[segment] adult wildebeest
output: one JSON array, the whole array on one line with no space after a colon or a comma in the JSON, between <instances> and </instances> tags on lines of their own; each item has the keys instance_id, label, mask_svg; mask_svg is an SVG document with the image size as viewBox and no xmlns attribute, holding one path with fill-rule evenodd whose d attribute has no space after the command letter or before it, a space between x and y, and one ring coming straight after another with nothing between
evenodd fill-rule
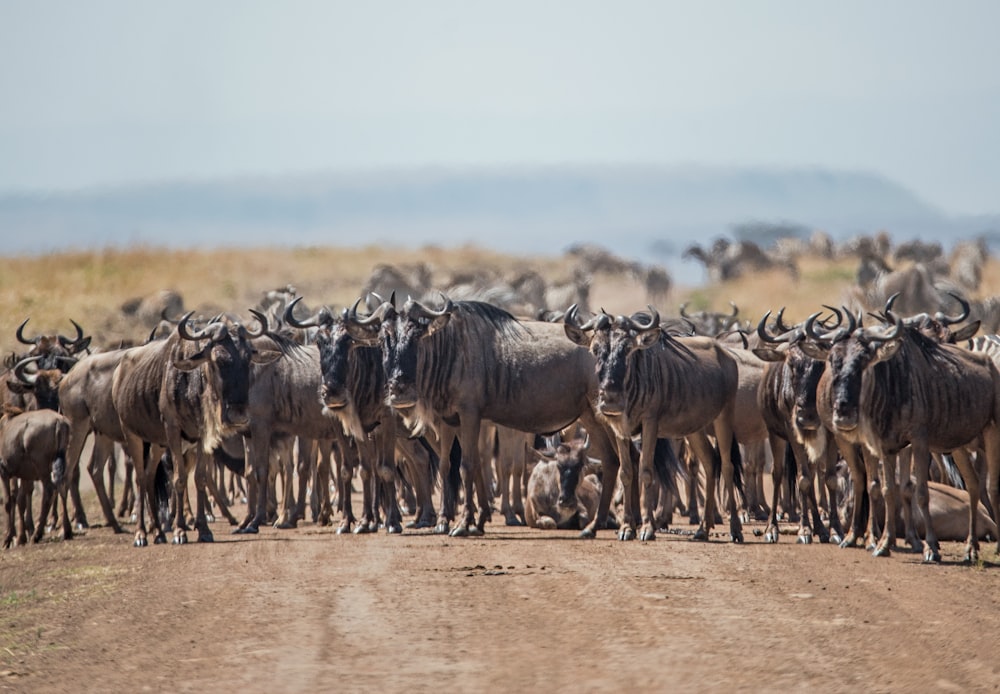
<instances>
[{"instance_id":1,"label":"adult wildebeest","mask_svg":"<svg viewBox=\"0 0 1000 694\"><path fill-rule=\"evenodd\" d=\"M262 325L258 332L251 332L239 324L212 323L197 332L190 332L188 312L168 338L128 350L123 354L112 379L112 401L120 420L126 450L134 462L139 494L139 524L135 539L135 546L146 546L145 501L152 496L143 443L168 447L174 463L175 511L174 543L181 544L188 542L183 500L187 491L189 462L193 456L196 486L201 491L207 483L206 455L211 455L223 436L247 427L251 363L267 363L280 357L279 352L258 350L250 341L266 330L266 319L255 313ZM213 540L205 515L204 493L197 493L196 526L199 541ZM154 542L165 541L159 517L151 513L156 535Z\"/></svg>"},{"instance_id":2,"label":"adult wildebeest","mask_svg":"<svg viewBox=\"0 0 1000 694\"><path fill-rule=\"evenodd\" d=\"M768 363L758 394L758 401L768 428L773 460L773 487L772 506L764 536L765 542L777 542L779 534L777 512L778 497L786 469L785 456L793 455L795 470L787 470L793 480L798 477L797 488L803 504L797 540L804 544L810 543L815 533L823 543L830 541L830 535L822 521L815 494L814 463L821 458L824 463L823 480L831 500L836 498L835 449L827 444L827 431L820 420L816 404L817 387L826 362L815 360L802 350L801 345L806 336L804 325L786 326L782 323L783 308L778 314L776 324L781 333L773 336L767 329L769 310L756 327L761 343L753 352ZM841 542L843 531L835 503L830 504L830 525L836 542ZM861 506L857 504L859 515L856 520L859 525ZM842 321L842 314L837 310L836 314Z\"/></svg>"},{"instance_id":3,"label":"adult wildebeest","mask_svg":"<svg viewBox=\"0 0 1000 694\"><path fill-rule=\"evenodd\" d=\"M35 481L41 481L43 488L40 517L32 538L33 543L40 541L56 488L62 486L65 478L66 450L70 423L61 415L48 409L18 413L15 408L0 416L0 479L2 483L7 526L2 546L6 548L10 547L15 533L15 515L21 516L19 543L24 544L26 540L25 514L30 516L31 510L27 491ZM63 538L69 540L73 535L63 494ZM17 515L15 512L11 484L12 477L20 480L17 496Z\"/></svg>"},{"instance_id":4,"label":"adult wildebeest","mask_svg":"<svg viewBox=\"0 0 1000 694\"><path fill-rule=\"evenodd\" d=\"M592 450L604 465L604 480L615 480L619 465L609 433L596 417L590 403L596 400L597 388L593 356L566 341L560 325L518 320L506 311L486 303L445 299L445 306L437 311L409 299L398 313L392 302L385 302L370 316L362 319L352 308L345 323L359 341L381 345L387 381L387 403L408 420L438 429L443 501L436 532L446 533L454 516L454 497L451 486L451 454L454 441L460 441L465 495L465 513L450 532L456 536L482 533L491 513L491 499L482 476L479 441L482 419L529 433L554 433L579 420L590 434ZM582 533L589 538L606 522L614 485L606 484L596 516ZM476 492L481 502L477 521L475 503Z\"/></svg>"},{"instance_id":5,"label":"adult wildebeest","mask_svg":"<svg viewBox=\"0 0 1000 694\"><path fill-rule=\"evenodd\" d=\"M298 298L285 310L284 321L297 328L317 327L316 344L319 350L322 375L319 397L325 414L340 421L345 431L355 439L360 454L365 486L363 490L366 522L372 520L376 495L380 500L386 515L386 530L392 534L402 531L399 507L395 497L396 466L395 453L397 445L413 448L414 442L398 440L396 426L396 415L385 403L385 382L380 350L376 347L358 343L345 327L346 310L337 319L326 307L310 318L302 321L295 319L293 312ZM415 455L403 455L417 497L418 517L413 526L420 528L434 526L432 488L429 469L421 469ZM341 498L345 509L345 522L350 522L350 476L342 480Z\"/></svg>"},{"instance_id":6,"label":"adult wildebeest","mask_svg":"<svg viewBox=\"0 0 1000 694\"><path fill-rule=\"evenodd\" d=\"M741 461L733 433L735 399L738 383L738 366L728 349L710 337L673 337L661 326L659 315L653 308L642 324L636 318L602 313L581 326L575 306L565 316L565 334L577 345L588 348L596 360L599 383L598 411L607 418L617 437L623 486L626 490L620 539L634 539L637 517L634 495L627 493L637 475L627 450L634 435L642 434L638 474L642 527L639 537L643 540L655 540L655 511L658 495L653 464L656 439L685 437L706 471L706 509L696 538L705 540L715 521L715 453L707 435L714 429L722 467L732 541L742 542L742 533L733 484L742 486L737 474Z\"/></svg>"},{"instance_id":7,"label":"adult wildebeest","mask_svg":"<svg viewBox=\"0 0 1000 694\"><path fill-rule=\"evenodd\" d=\"M809 330L812 339L803 343L803 350L815 359L826 359L826 369L819 383L817 404L823 420L840 441L862 445L877 459L889 462L907 445L911 445L915 479L915 502L926 529L923 554L925 562L941 561L938 542L928 510L928 482L931 452L957 452L983 436L991 481L1000 473L1000 430L996 424L1000 409L1000 373L987 355L968 352L952 344L943 344L904 324L901 318L886 310L892 327L864 328L850 315L848 327L824 336ZM971 562L978 557L977 513L980 480L966 455L954 455L970 496L969 534L965 558ZM887 519L895 518L895 466L887 465L884 493ZM874 554L887 555L895 538L894 523L888 523ZM990 488L995 514L998 508L997 494ZM877 470L868 465L868 477L877 478Z\"/></svg>"}]
</instances>

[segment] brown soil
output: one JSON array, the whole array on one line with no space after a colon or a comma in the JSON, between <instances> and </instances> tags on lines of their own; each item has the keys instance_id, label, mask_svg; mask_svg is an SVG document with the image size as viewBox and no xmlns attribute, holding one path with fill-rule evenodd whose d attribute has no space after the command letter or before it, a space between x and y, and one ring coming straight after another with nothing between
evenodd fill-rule
<instances>
[{"instance_id":1,"label":"brown soil","mask_svg":"<svg viewBox=\"0 0 1000 694\"><path fill-rule=\"evenodd\" d=\"M719 535L708 543L692 543L683 535L661 534L655 543L620 543L609 530L593 541L578 540L574 532L548 532L491 524L483 538L455 539L410 531L402 536L340 536L307 522L291 531L264 529L258 537L232 536L223 524L215 523L216 544L133 548L130 537L97 527L69 542L53 540L0 553L0 690L43 692L116 691L621 691L638 687L640 691L960 691L1000 688L994 631L1000 624L1000 566L993 546L984 546L986 561L974 567L958 565L962 546L945 542L942 566L921 565L919 555L899 552L886 560L828 545L799 546L786 534L776 546L763 544L750 530L745 546L730 545Z\"/></svg>"}]
</instances>

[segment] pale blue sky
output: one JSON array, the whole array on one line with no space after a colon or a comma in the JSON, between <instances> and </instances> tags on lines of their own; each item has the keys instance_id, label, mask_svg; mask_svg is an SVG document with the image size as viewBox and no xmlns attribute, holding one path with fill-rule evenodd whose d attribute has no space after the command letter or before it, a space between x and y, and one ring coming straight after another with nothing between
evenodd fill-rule
<instances>
[{"instance_id":1,"label":"pale blue sky","mask_svg":"<svg viewBox=\"0 0 1000 694\"><path fill-rule=\"evenodd\" d=\"M576 1L214 2L0 2L0 189L61 189L151 180L396 167L597 163L709 164L816 166L879 171L953 214L1000 212L1000 2L856 1L825 3L797 0L701 2Z\"/></svg>"}]
</instances>

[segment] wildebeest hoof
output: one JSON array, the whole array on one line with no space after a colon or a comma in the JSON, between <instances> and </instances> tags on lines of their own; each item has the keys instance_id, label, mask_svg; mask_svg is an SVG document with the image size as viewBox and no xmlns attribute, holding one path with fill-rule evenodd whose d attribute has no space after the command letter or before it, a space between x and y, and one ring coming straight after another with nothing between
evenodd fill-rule
<instances>
[{"instance_id":1,"label":"wildebeest hoof","mask_svg":"<svg viewBox=\"0 0 1000 694\"><path fill-rule=\"evenodd\" d=\"M258 534L259 530L257 526L251 525L244 528L239 528L233 531L233 534Z\"/></svg>"},{"instance_id":2,"label":"wildebeest hoof","mask_svg":"<svg viewBox=\"0 0 1000 694\"><path fill-rule=\"evenodd\" d=\"M774 544L778 542L779 532L775 529L769 528L764 534L764 542L770 544Z\"/></svg>"},{"instance_id":3,"label":"wildebeest hoof","mask_svg":"<svg viewBox=\"0 0 1000 694\"><path fill-rule=\"evenodd\" d=\"M596 539L596 533L593 529L589 528L585 528L580 532L579 537L581 539Z\"/></svg>"},{"instance_id":4,"label":"wildebeest hoof","mask_svg":"<svg viewBox=\"0 0 1000 694\"><path fill-rule=\"evenodd\" d=\"M162 533L157 533L154 537L154 545L164 544L168 543L167 542L166 536Z\"/></svg>"},{"instance_id":5,"label":"wildebeest hoof","mask_svg":"<svg viewBox=\"0 0 1000 694\"><path fill-rule=\"evenodd\" d=\"M439 522L434 528L434 534L446 535L449 534L449 522Z\"/></svg>"},{"instance_id":6,"label":"wildebeest hoof","mask_svg":"<svg viewBox=\"0 0 1000 694\"><path fill-rule=\"evenodd\" d=\"M386 525L386 530L387 534L402 534L403 530L402 526L398 523L391 523Z\"/></svg>"},{"instance_id":7,"label":"wildebeest hoof","mask_svg":"<svg viewBox=\"0 0 1000 694\"><path fill-rule=\"evenodd\" d=\"M513 515L506 517L505 522L506 525L512 527L519 527L524 525L520 519Z\"/></svg>"},{"instance_id":8,"label":"wildebeest hoof","mask_svg":"<svg viewBox=\"0 0 1000 694\"><path fill-rule=\"evenodd\" d=\"M276 528L281 530L296 529L297 527L297 521L292 520L290 521L285 521L280 523L275 526Z\"/></svg>"},{"instance_id":9,"label":"wildebeest hoof","mask_svg":"<svg viewBox=\"0 0 1000 694\"><path fill-rule=\"evenodd\" d=\"M74 529L80 531L89 529L89 524L86 522L77 521L73 527Z\"/></svg>"},{"instance_id":10,"label":"wildebeest hoof","mask_svg":"<svg viewBox=\"0 0 1000 694\"><path fill-rule=\"evenodd\" d=\"M692 541L705 542L709 541L709 534L707 530L703 528L699 528L692 537Z\"/></svg>"},{"instance_id":11,"label":"wildebeest hoof","mask_svg":"<svg viewBox=\"0 0 1000 694\"><path fill-rule=\"evenodd\" d=\"M807 545L812 543L812 536L807 534L800 534L797 538L797 543Z\"/></svg>"},{"instance_id":12,"label":"wildebeest hoof","mask_svg":"<svg viewBox=\"0 0 1000 694\"><path fill-rule=\"evenodd\" d=\"M370 534L370 529L369 524L365 522L360 522L355 528L353 532L355 534Z\"/></svg>"},{"instance_id":13,"label":"wildebeest hoof","mask_svg":"<svg viewBox=\"0 0 1000 694\"><path fill-rule=\"evenodd\" d=\"M130 522L134 523L137 522L138 518L136 513L132 513L130 516Z\"/></svg>"},{"instance_id":14,"label":"wildebeest hoof","mask_svg":"<svg viewBox=\"0 0 1000 694\"><path fill-rule=\"evenodd\" d=\"M730 533L730 539L732 543L737 544L744 544L744 536L741 530L734 533Z\"/></svg>"},{"instance_id":15,"label":"wildebeest hoof","mask_svg":"<svg viewBox=\"0 0 1000 694\"><path fill-rule=\"evenodd\" d=\"M930 548L925 548L923 555L923 563L930 563L939 564L941 561L941 556L939 550L934 549Z\"/></svg>"},{"instance_id":16,"label":"wildebeest hoof","mask_svg":"<svg viewBox=\"0 0 1000 694\"><path fill-rule=\"evenodd\" d=\"M881 544L875 548L872 553L872 557L891 557L891 551L890 547L886 544Z\"/></svg>"},{"instance_id":17,"label":"wildebeest hoof","mask_svg":"<svg viewBox=\"0 0 1000 694\"><path fill-rule=\"evenodd\" d=\"M651 528L643 528L640 534L640 540L644 542L655 541L656 537L655 531Z\"/></svg>"},{"instance_id":18,"label":"wildebeest hoof","mask_svg":"<svg viewBox=\"0 0 1000 694\"><path fill-rule=\"evenodd\" d=\"M187 544L188 540L186 534L182 531L178 532L175 532L173 539L173 543L178 545Z\"/></svg>"},{"instance_id":19,"label":"wildebeest hoof","mask_svg":"<svg viewBox=\"0 0 1000 694\"><path fill-rule=\"evenodd\" d=\"M828 542L842 546L843 539L838 533L834 532L828 537Z\"/></svg>"},{"instance_id":20,"label":"wildebeest hoof","mask_svg":"<svg viewBox=\"0 0 1000 694\"><path fill-rule=\"evenodd\" d=\"M209 531L203 531L199 532L197 541L200 543L214 543L214 535Z\"/></svg>"},{"instance_id":21,"label":"wildebeest hoof","mask_svg":"<svg viewBox=\"0 0 1000 694\"><path fill-rule=\"evenodd\" d=\"M148 546L148 541L145 535L141 535L137 534L134 540L133 546L138 547L143 547Z\"/></svg>"},{"instance_id":22,"label":"wildebeest hoof","mask_svg":"<svg viewBox=\"0 0 1000 694\"><path fill-rule=\"evenodd\" d=\"M478 527L478 525L474 525L469 527L468 536L480 537L485 535L485 532L483 528Z\"/></svg>"},{"instance_id":23,"label":"wildebeest hoof","mask_svg":"<svg viewBox=\"0 0 1000 694\"><path fill-rule=\"evenodd\" d=\"M625 526L619 530L618 537L619 541L631 541L636 538L636 534L635 529L629 526Z\"/></svg>"},{"instance_id":24,"label":"wildebeest hoof","mask_svg":"<svg viewBox=\"0 0 1000 694\"><path fill-rule=\"evenodd\" d=\"M453 528L449 534L451 537L466 537L470 535L470 530L468 526L462 525L461 524Z\"/></svg>"},{"instance_id":25,"label":"wildebeest hoof","mask_svg":"<svg viewBox=\"0 0 1000 694\"><path fill-rule=\"evenodd\" d=\"M339 535L346 534L350 534L351 531L350 524L342 524L336 528L335 533Z\"/></svg>"}]
</instances>

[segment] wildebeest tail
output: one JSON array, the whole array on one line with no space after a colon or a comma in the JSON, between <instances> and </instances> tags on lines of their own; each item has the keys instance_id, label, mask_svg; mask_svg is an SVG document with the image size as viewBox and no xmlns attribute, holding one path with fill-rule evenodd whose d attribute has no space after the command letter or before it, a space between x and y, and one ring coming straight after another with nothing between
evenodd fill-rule
<instances>
[{"instance_id":1,"label":"wildebeest tail","mask_svg":"<svg viewBox=\"0 0 1000 694\"><path fill-rule=\"evenodd\" d=\"M156 463L154 477L154 495L156 512L160 520L161 527L166 530L171 524L171 518L170 505L172 497L171 479L173 464L168 453L166 454ZM148 451L143 454L148 456Z\"/></svg>"},{"instance_id":2,"label":"wildebeest tail","mask_svg":"<svg viewBox=\"0 0 1000 694\"><path fill-rule=\"evenodd\" d=\"M460 443L456 436L451 447L449 458L450 462L449 481L454 494L461 488L461 475L462 453Z\"/></svg>"},{"instance_id":3,"label":"wildebeest tail","mask_svg":"<svg viewBox=\"0 0 1000 694\"><path fill-rule=\"evenodd\" d=\"M653 460L655 472L661 484L671 493L680 496L680 492L677 483L677 477L686 478L686 471L679 461L670 440L666 438L657 438Z\"/></svg>"},{"instance_id":4,"label":"wildebeest tail","mask_svg":"<svg viewBox=\"0 0 1000 694\"><path fill-rule=\"evenodd\" d=\"M746 498L743 475L743 461L740 446L734 435L731 440L731 448L730 452L734 475L734 485L739 495L742 505L746 506Z\"/></svg>"},{"instance_id":5,"label":"wildebeest tail","mask_svg":"<svg viewBox=\"0 0 1000 694\"><path fill-rule=\"evenodd\" d=\"M944 474L947 476L949 484L957 489L966 490L965 484L960 472L957 467L951 454L942 454L941 458Z\"/></svg>"},{"instance_id":6,"label":"wildebeest tail","mask_svg":"<svg viewBox=\"0 0 1000 694\"><path fill-rule=\"evenodd\" d=\"M791 444L786 442L783 459L785 479L787 479L794 489L797 472L797 464Z\"/></svg>"},{"instance_id":7,"label":"wildebeest tail","mask_svg":"<svg viewBox=\"0 0 1000 694\"><path fill-rule=\"evenodd\" d=\"M51 467L51 481L57 488L61 487L65 479L66 467L66 453L65 448L57 452Z\"/></svg>"}]
</instances>

